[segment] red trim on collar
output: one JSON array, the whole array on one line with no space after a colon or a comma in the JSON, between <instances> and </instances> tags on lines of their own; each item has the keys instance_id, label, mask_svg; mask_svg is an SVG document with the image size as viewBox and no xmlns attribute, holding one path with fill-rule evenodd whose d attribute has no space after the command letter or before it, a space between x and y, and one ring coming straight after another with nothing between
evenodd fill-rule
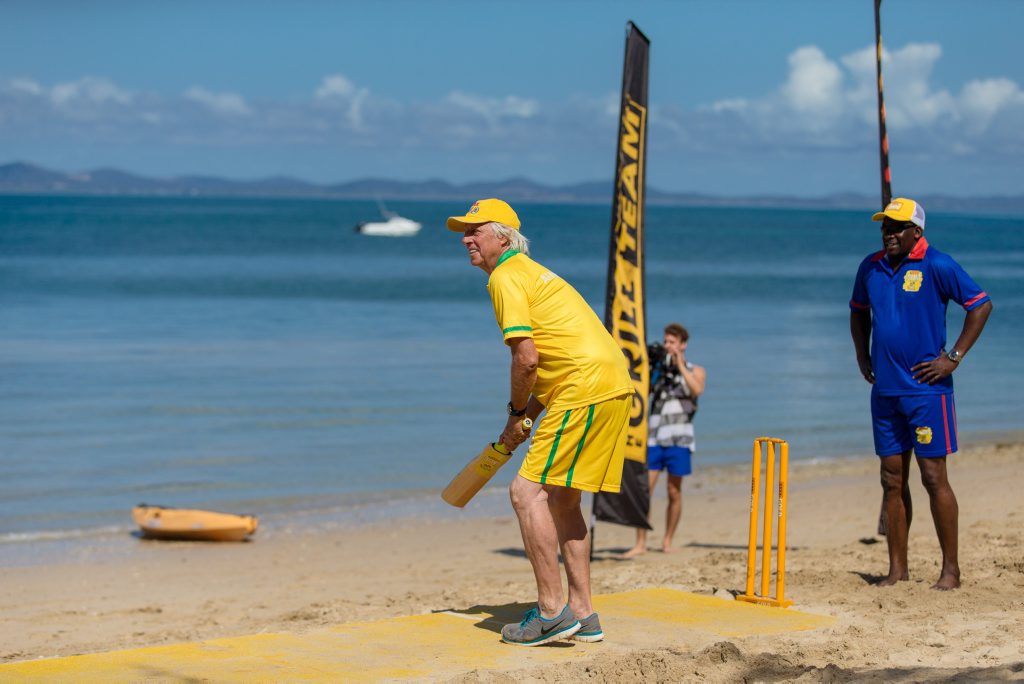
<instances>
[{"instance_id":1,"label":"red trim on collar","mask_svg":"<svg viewBox=\"0 0 1024 684\"><path fill-rule=\"evenodd\" d=\"M876 262L880 261L885 257L886 253L884 249L878 252L871 257L871 262Z\"/></svg>"},{"instance_id":2,"label":"red trim on collar","mask_svg":"<svg viewBox=\"0 0 1024 684\"><path fill-rule=\"evenodd\" d=\"M907 258L911 260L921 260L924 258L929 246L925 237L923 235L917 242L909 254Z\"/></svg>"}]
</instances>

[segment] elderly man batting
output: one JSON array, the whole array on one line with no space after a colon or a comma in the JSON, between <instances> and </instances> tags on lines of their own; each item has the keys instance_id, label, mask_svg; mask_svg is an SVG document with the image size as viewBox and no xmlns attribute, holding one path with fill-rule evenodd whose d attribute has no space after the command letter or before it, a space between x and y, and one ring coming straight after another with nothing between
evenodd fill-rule
<instances>
[{"instance_id":1,"label":"elderly man batting","mask_svg":"<svg viewBox=\"0 0 1024 684\"><path fill-rule=\"evenodd\" d=\"M511 382L506 424L499 440L512 449L528 439L521 422L524 415L535 421L546 410L509 492L519 522L525 549L534 571L538 594L537 606L528 611L520 623L503 626L501 639L510 644L534 646L562 639L600 641L605 637L591 600L588 527L581 510L581 492L619 492L633 387L624 355L590 306L569 283L528 256L528 239L521 233L519 217L507 203L497 199L482 199L473 204L465 215L448 218L447 228L460 233L471 264L489 274L487 286L501 333L511 352ZM559 548L565 563L569 598L564 597L558 559Z\"/></svg>"}]
</instances>

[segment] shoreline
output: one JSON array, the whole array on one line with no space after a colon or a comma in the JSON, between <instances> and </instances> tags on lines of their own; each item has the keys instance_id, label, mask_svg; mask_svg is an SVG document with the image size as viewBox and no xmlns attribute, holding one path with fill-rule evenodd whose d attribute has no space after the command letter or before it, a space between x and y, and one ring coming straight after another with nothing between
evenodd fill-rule
<instances>
[{"instance_id":1,"label":"shoreline","mask_svg":"<svg viewBox=\"0 0 1024 684\"><path fill-rule=\"evenodd\" d=\"M251 541L256 542L271 535L302 533L319 534L408 518L439 520L512 515L507 501L506 484L489 485L462 511L446 505L438 498L439 488L366 492L338 496L320 495L313 497L318 504L311 507L269 507L266 512L254 513L259 507L250 505L234 507L180 505L172 502L159 504L258 515L261 526ZM0 534L0 568L54 563L81 555L83 549L103 545L116 549L118 540L133 541L137 528L131 521L131 504L124 509L122 521L84 527L14 531ZM749 453L737 461L703 466L698 453L695 459L696 475L686 479L687 486L709 486L711 482L728 482L749 481ZM791 480L807 468L836 467L844 471L843 464L875 462L870 447L861 453L820 456L790 456ZM1024 431L962 433L961 441L972 445L960 453L1006 444L1024 443ZM584 496L584 513L590 510L589 495ZM345 502L333 501L347 497ZM954 454L951 464L959 457Z\"/></svg>"},{"instance_id":2,"label":"shoreline","mask_svg":"<svg viewBox=\"0 0 1024 684\"><path fill-rule=\"evenodd\" d=\"M54 563L0 568L0 609L6 617L0 628L0 663L268 632L304 633L343 623L534 599L533 577L510 509L494 516L456 515L441 519L412 516L323 531L288 528L261 530L250 544L212 544L119 539L122 556L97 547ZM930 666L966 671L1024 663L1024 628L1016 617L1024 610L1023 503L1015 485L1024 462L1024 442L1006 442L966 448L950 464L950 478L960 502L960 540L964 587L951 593L928 590L938 573L939 555L923 489L915 476L912 491L918 513L910 537L911 581L884 590L870 585L886 568L885 541L874 535L880 492L875 458L843 459L791 468L786 589L797 610L837 617L834 627L813 632L730 639L729 658L749 659L765 652L788 667L836 668L859 673ZM646 587L668 587L705 595L743 590L749 505L749 465L701 469L684 483L684 511L675 554L651 551L630 562L617 557L633 542L633 529L601 522L595 530L593 592L599 595ZM706 648L720 648L721 637L687 631L671 654L628 646L606 626L609 636L592 665L612 678L621 676L624 655L666 670L669 679L690 677ZM652 546L658 543L665 502L660 481L652 506ZM710 677L728 679L727 670L712 669ZM568 681L583 681L587 675L580 670Z\"/></svg>"}]
</instances>

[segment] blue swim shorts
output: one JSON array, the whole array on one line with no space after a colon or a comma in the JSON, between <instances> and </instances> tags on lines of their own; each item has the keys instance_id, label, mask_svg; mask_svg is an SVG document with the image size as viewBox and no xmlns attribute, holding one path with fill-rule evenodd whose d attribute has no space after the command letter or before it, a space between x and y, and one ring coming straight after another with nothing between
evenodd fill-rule
<instances>
[{"instance_id":1,"label":"blue swim shorts","mask_svg":"<svg viewBox=\"0 0 1024 684\"><path fill-rule=\"evenodd\" d=\"M691 456L691 450L687 447L672 447L648 446L647 457L647 466L649 471L660 471L667 468L670 475L679 476L686 476L692 473Z\"/></svg>"},{"instance_id":2,"label":"blue swim shorts","mask_svg":"<svg viewBox=\"0 0 1024 684\"><path fill-rule=\"evenodd\" d=\"M881 457L900 454L913 448L917 456L924 458L946 456L957 451L956 415L953 394L882 396L872 391L871 402L874 441L876 454Z\"/></svg>"}]
</instances>

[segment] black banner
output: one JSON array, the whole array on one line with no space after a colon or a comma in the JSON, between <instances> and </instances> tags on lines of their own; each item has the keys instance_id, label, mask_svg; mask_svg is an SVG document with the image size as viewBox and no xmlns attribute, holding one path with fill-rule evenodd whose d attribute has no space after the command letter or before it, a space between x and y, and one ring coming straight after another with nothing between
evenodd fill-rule
<instances>
[{"instance_id":1,"label":"black banner","mask_svg":"<svg viewBox=\"0 0 1024 684\"><path fill-rule=\"evenodd\" d=\"M882 0L875 0L874 7L876 45L876 63L878 95L878 108L881 178L881 204L883 208L888 205L892 198L890 165L889 164L889 148L886 127L883 91L882 62L882 41L880 23L880 8Z\"/></svg>"},{"instance_id":2,"label":"black banner","mask_svg":"<svg viewBox=\"0 0 1024 684\"><path fill-rule=\"evenodd\" d=\"M600 493L594 496L593 514L595 519L636 527L651 528L647 520L650 499L646 462L649 386L650 377L646 346L646 313L644 283L645 246L644 231L644 205L647 131L649 39L630 21L627 28L614 189L605 317L605 325L619 344L628 360L635 390L626 447L621 494Z\"/></svg>"}]
</instances>

